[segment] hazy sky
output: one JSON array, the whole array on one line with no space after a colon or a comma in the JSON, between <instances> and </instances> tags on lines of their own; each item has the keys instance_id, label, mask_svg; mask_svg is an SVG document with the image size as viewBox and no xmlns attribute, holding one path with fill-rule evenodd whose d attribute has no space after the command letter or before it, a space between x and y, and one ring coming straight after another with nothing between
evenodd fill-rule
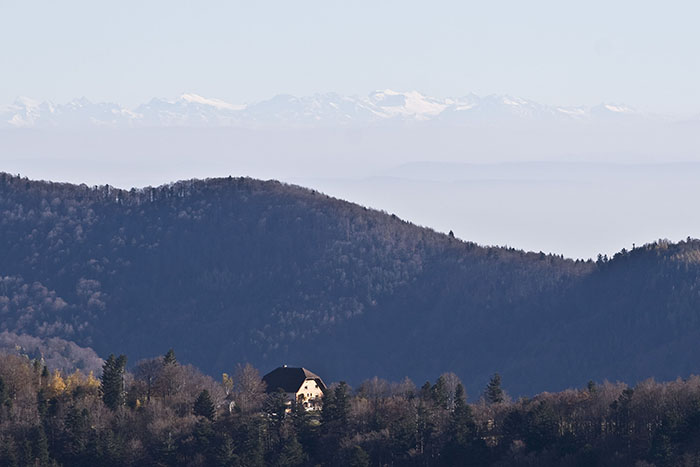
<instances>
[{"instance_id":1,"label":"hazy sky","mask_svg":"<svg viewBox=\"0 0 700 467\"><path fill-rule=\"evenodd\" d=\"M0 104L10 103L20 95L63 102L79 96L134 105L155 96L172 98L186 91L236 102L250 102L281 93L303 95L329 91L362 95L379 88L414 89L440 97L468 94L508 93L549 104L596 104L602 101L623 102L644 111L679 114L700 114L700 53L699 2L691 1L495 1L287 1L143 1L121 0L117 2L0 0Z\"/></svg>"}]
</instances>

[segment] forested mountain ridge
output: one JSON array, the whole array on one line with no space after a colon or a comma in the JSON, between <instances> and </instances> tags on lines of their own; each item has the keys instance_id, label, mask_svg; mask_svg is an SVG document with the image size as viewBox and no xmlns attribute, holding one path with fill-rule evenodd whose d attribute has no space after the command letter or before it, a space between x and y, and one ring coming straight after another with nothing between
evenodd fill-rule
<instances>
[{"instance_id":1,"label":"forested mountain ridge","mask_svg":"<svg viewBox=\"0 0 700 467\"><path fill-rule=\"evenodd\" d=\"M398 380L406 375L420 381L440 371L456 371L471 391L482 386L493 371L501 371L506 387L517 394L584 384L581 378L638 380L651 376L668 379L698 371L700 241L690 240L676 244L657 242L593 263L506 248L484 247L419 227L387 214L279 182L236 178L183 181L155 188L124 190L33 181L0 173L0 330L45 337L60 337L95 349L101 356L122 351L135 360L175 346L180 357L215 375L237 362L248 361L264 369L284 363L303 364L329 379L359 380L376 375Z\"/></svg>"}]
</instances>

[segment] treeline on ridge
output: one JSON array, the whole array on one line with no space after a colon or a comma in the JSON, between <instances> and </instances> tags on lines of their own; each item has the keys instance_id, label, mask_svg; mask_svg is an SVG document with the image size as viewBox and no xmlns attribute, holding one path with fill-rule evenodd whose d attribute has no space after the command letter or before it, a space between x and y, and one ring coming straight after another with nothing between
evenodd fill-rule
<instances>
[{"instance_id":1,"label":"treeline on ridge","mask_svg":"<svg viewBox=\"0 0 700 467\"><path fill-rule=\"evenodd\" d=\"M139 359L176 345L183 359L214 375L224 371L232 354L259 367L273 367L286 362L300 362L330 377L356 383L376 373L397 380L407 376L419 381L444 371L455 371L471 393L484 386L495 368L503 375L516 395L583 385L583 378L640 381L652 375L665 380L698 371L700 360L695 344L700 336L700 242L690 239L677 243L658 241L594 261L571 260L555 255L476 245L405 222L397 217L283 183L242 178L195 180L133 190L33 181L0 172L0 331L44 339L59 338L93 349L103 358L115 347Z\"/></svg>"}]
</instances>

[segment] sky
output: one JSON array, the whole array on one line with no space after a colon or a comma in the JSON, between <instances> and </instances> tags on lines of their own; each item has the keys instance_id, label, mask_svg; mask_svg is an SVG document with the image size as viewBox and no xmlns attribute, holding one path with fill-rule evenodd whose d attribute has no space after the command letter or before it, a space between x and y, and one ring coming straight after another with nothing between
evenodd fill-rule
<instances>
[{"instance_id":1,"label":"sky","mask_svg":"<svg viewBox=\"0 0 700 467\"><path fill-rule=\"evenodd\" d=\"M416 90L435 96L510 94L553 105L593 105L603 102L625 103L642 111L678 115L700 114L700 54L696 53L700 38L700 3L692 1L511 1L332 1L197 1L162 0L105 2L75 1L0 0L0 105L10 103L20 95L62 103L83 96L95 101L114 101L130 107L155 97L174 97L188 91L237 103L261 100L280 93L303 95L332 91L363 96L376 89Z\"/></svg>"}]
</instances>

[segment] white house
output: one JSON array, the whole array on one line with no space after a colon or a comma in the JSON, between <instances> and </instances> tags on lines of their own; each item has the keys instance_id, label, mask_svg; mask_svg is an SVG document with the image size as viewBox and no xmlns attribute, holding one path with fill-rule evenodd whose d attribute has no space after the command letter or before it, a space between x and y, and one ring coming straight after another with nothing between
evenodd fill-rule
<instances>
[{"instance_id":1,"label":"white house","mask_svg":"<svg viewBox=\"0 0 700 467\"><path fill-rule=\"evenodd\" d=\"M266 384L266 393L276 393L281 389L286 395L288 404L296 403L301 405L308 411L320 409L323 395L326 387L321 378L312 372L304 368L292 368L285 365L274 370L264 376L263 380Z\"/></svg>"}]
</instances>

